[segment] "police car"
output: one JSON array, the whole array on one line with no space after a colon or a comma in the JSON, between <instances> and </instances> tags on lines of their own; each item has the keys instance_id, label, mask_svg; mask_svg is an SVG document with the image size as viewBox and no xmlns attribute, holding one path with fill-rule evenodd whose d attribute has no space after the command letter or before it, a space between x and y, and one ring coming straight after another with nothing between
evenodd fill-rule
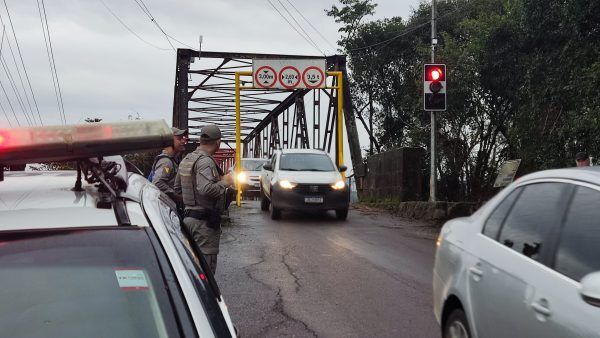
<instances>
[{"instance_id":1,"label":"police car","mask_svg":"<svg viewBox=\"0 0 600 338\"><path fill-rule=\"evenodd\" d=\"M168 146L172 139L171 131L164 121L136 121L121 123L0 130L0 168L20 164L53 161L76 161L77 171L7 171L0 174L0 299L0 326L3 337L235 337L236 333L219 289L202 255L182 228L173 202L120 157L111 155Z\"/></svg>"}]
</instances>

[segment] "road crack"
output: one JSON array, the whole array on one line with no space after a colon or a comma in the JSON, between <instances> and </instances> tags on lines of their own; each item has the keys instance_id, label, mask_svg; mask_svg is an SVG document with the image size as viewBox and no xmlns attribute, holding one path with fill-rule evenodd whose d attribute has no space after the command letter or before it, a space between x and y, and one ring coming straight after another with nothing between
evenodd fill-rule
<instances>
[{"instance_id":1,"label":"road crack","mask_svg":"<svg viewBox=\"0 0 600 338\"><path fill-rule=\"evenodd\" d=\"M288 272L288 274L292 276L294 280L295 286L295 293L299 292L302 285L301 285L298 277L295 272L290 266L286 259L290 254L292 250L288 248L286 252L282 257L281 262L286 268Z\"/></svg>"}]
</instances>

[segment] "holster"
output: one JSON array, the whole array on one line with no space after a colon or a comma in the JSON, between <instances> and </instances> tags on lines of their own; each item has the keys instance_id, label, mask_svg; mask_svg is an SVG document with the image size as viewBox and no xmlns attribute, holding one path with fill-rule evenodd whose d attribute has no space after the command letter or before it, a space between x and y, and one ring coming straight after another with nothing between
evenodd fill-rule
<instances>
[{"instance_id":1,"label":"holster","mask_svg":"<svg viewBox=\"0 0 600 338\"><path fill-rule=\"evenodd\" d=\"M221 214L217 211L206 209L202 210L190 209L185 209L185 217L189 217L194 218L200 220L207 220L207 227L213 229L217 229L220 227L221 219Z\"/></svg>"}]
</instances>

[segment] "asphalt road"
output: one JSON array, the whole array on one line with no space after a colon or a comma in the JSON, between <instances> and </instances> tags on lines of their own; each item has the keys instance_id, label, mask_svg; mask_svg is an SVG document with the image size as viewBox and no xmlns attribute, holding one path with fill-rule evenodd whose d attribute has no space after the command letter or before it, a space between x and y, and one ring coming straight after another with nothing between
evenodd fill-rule
<instances>
[{"instance_id":1,"label":"asphalt road","mask_svg":"<svg viewBox=\"0 0 600 338\"><path fill-rule=\"evenodd\" d=\"M267 213L260 211L258 202L245 202L241 208L232 206L230 210L232 225L224 228L216 277L229 308L232 319L243 337L439 337L439 330L432 312L431 279L435 247L435 230L418 224L372 211L352 209L346 222L337 221L333 214L284 214L281 221L272 221Z\"/></svg>"}]
</instances>

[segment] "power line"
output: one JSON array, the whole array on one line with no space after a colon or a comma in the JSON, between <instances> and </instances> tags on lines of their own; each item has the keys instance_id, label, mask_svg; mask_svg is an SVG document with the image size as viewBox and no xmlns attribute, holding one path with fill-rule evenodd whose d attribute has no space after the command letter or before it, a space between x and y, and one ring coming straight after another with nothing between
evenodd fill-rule
<instances>
[{"instance_id":1,"label":"power line","mask_svg":"<svg viewBox=\"0 0 600 338\"><path fill-rule=\"evenodd\" d=\"M39 15L40 13L40 21L42 25L47 54L50 65L57 102L61 119L63 124L66 124L66 116L64 112L64 108L62 96L58 76L56 69L52 46L51 41L50 32L47 20L47 16L46 14L44 0L40 0L37 0ZM40 7L40 1L42 2Z\"/></svg>"},{"instance_id":2,"label":"power line","mask_svg":"<svg viewBox=\"0 0 600 338\"><path fill-rule=\"evenodd\" d=\"M12 20L9 9L7 5L6 0L3 0L4 4L13 35L19 57L32 98L38 117L40 123L43 127L43 123L42 119L37 102L26 67L24 62L19 43ZM37 124L31 103L23 82L23 79L12 48L10 41L7 36L7 41L11 52L12 58L20 80L21 86L25 95L32 117L32 120Z\"/></svg>"},{"instance_id":3,"label":"power line","mask_svg":"<svg viewBox=\"0 0 600 338\"><path fill-rule=\"evenodd\" d=\"M19 119L18 119L14 108L6 91L6 90L0 78L0 90L1 88L5 96L16 121L18 126L21 126Z\"/></svg>"},{"instance_id":4,"label":"power line","mask_svg":"<svg viewBox=\"0 0 600 338\"><path fill-rule=\"evenodd\" d=\"M136 3L140 8L157 28L158 28L165 37L167 41L173 50L177 50L176 49L172 43L169 36L159 24L153 16L148 8L142 0L134 0Z\"/></svg>"},{"instance_id":5,"label":"power line","mask_svg":"<svg viewBox=\"0 0 600 338\"><path fill-rule=\"evenodd\" d=\"M0 108L2 111L10 127L12 128L13 126L4 107L0 100ZM4 40L5 32L6 30L4 24L3 26L2 36L0 39L0 57L2 56L2 52Z\"/></svg>"},{"instance_id":6,"label":"power line","mask_svg":"<svg viewBox=\"0 0 600 338\"><path fill-rule=\"evenodd\" d=\"M379 46L385 47L386 45L390 43L394 40L413 32L420 28L432 24L428 21L417 25L409 27L404 30L400 33L390 38L380 42L369 45L351 49L347 50L350 52L359 51ZM457 12L463 8L457 8L443 15L436 18L436 20L440 20Z\"/></svg>"},{"instance_id":7,"label":"power line","mask_svg":"<svg viewBox=\"0 0 600 338\"><path fill-rule=\"evenodd\" d=\"M168 48L163 48L156 45L144 39L139 35L123 22L117 14L112 10L109 7L103 0L99 0L103 5L116 20L126 29L141 41L157 49L162 50L171 50Z\"/></svg>"},{"instance_id":8,"label":"power line","mask_svg":"<svg viewBox=\"0 0 600 338\"><path fill-rule=\"evenodd\" d=\"M170 35L163 30L151 13L149 9L146 5L143 0L134 0L139 6L141 2L141 7L144 12L148 15L151 20L167 38L167 40L170 39L175 41L182 45L183 45L191 49L195 49L192 47L182 42L171 35Z\"/></svg>"},{"instance_id":9,"label":"power line","mask_svg":"<svg viewBox=\"0 0 600 338\"><path fill-rule=\"evenodd\" d=\"M8 80L11 87L14 93L18 103L25 117L27 122L30 126L32 125L32 121L27 113L25 106L20 94L19 94L17 86L12 75L4 57L2 55L0 58L0 64L4 70L7 75Z\"/></svg>"},{"instance_id":10,"label":"power line","mask_svg":"<svg viewBox=\"0 0 600 338\"><path fill-rule=\"evenodd\" d=\"M306 36L319 51L324 55L326 55L325 54L318 45L310 36L298 22L294 16L295 15L292 15L288 9L281 1L282 0L277 0L279 3L292 19L296 24L302 31Z\"/></svg>"},{"instance_id":11,"label":"power line","mask_svg":"<svg viewBox=\"0 0 600 338\"><path fill-rule=\"evenodd\" d=\"M302 18L303 18L320 37L334 49L334 51L335 51L337 47L332 44L308 19L300 12L290 0L286 0Z\"/></svg>"},{"instance_id":12,"label":"power line","mask_svg":"<svg viewBox=\"0 0 600 338\"><path fill-rule=\"evenodd\" d=\"M271 1L272 0L267 0L268 2L277 12L288 24L292 28L310 45L314 47L321 53L321 52L318 47L314 46L295 26L291 24L291 23L279 10Z\"/></svg>"}]
</instances>

